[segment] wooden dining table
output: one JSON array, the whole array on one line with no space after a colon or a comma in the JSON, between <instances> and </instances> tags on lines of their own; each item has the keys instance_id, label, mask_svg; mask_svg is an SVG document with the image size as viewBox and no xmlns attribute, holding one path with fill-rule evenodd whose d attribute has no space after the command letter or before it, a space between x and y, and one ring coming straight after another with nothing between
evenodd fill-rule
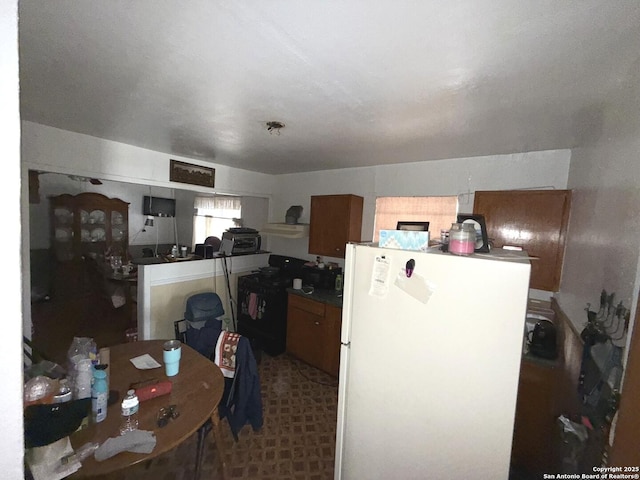
<instances>
[{"instance_id":1,"label":"wooden dining table","mask_svg":"<svg viewBox=\"0 0 640 480\"><path fill-rule=\"evenodd\" d=\"M131 384L151 380L172 381L172 393L141 402L138 415L139 422L138 429L155 432L156 446L150 454L123 452L103 461L96 461L92 454L82 462L82 468L70 478L81 478L107 474L150 460L172 449L191 436L210 419L214 425L214 435L219 424L218 412L217 408L224 390L224 378L217 365L185 344L182 347L179 373L171 377L166 376L163 361L163 340L151 340L132 342L110 347L109 381L109 389L117 391L119 395L118 401L109 406L106 419L99 423L90 422L87 428L74 432L70 437L74 451L89 442L101 444L109 438L118 436L120 425L122 421L120 404ZM135 367L130 359L147 353L163 366L157 368L141 370ZM160 409L175 404L179 414L177 418L169 420L165 427L159 427L157 422ZM216 440L219 455L220 454L219 431Z\"/></svg>"}]
</instances>

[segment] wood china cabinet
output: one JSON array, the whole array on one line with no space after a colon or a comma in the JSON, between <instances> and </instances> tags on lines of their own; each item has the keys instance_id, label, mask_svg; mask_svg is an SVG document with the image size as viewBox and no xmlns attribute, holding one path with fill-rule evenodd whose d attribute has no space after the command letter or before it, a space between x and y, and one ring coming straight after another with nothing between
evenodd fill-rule
<instances>
[{"instance_id":1,"label":"wood china cabinet","mask_svg":"<svg viewBox=\"0 0 640 480\"><path fill-rule=\"evenodd\" d=\"M559 291L571 199L571 190L514 190L510 191L479 191L475 193L473 213L484 215L489 239L493 247L502 247L506 245L521 247L530 255L537 258L531 265L531 288L554 292Z\"/></svg>"},{"instance_id":2,"label":"wood china cabinet","mask_svg":"<svg viewBox=\"0 0 640 480\"><path fill-rule=\"evenodd\" d=\"M332 305L309 299L293 294L289 294L288 301L287 332L287 352L305 362L336 377L338 377L340 348L341 308Z\"/></svg>"},{"instance_id":3,"label":"wood china cabinet","mask_svg":"<svg viewBox=\"0 0 640 480\"><path fill-rule=\"evenodd\" d=\"M51 240L56 260L60 262L78 261L87 256L94 258L101 257L108 253L125 256L128 248L128 203L116 198L110 198L97 193L83 193L76 195L64 194L50 198L51 234Z\"/></svg>"},{"instance_id":4,"label":"wood china cabinet","mask_svg":"<svg viewBox=\"0 0 640 480\"><path fill-rule=\"evenodd\" d=\"M110 198L97 193L83 193L76 195L64 194L49 198L50 205L51 248L55 265L52 286L54 295L59 298L73 298L82 297L90 293L96 287L94 278L90 275L96 271L95 267L105 261L105 257L112 254L126 257L128 248L128 203L116 198Z\"/></svg>"},{"instance_id":5,"label":"wood china cabinet","mask_svg":"<svg viewBox=\"0 0 640 480\"><path fill-rule=\"evenodd\" d=\"M309 253L313 254L339 258L345 258L345 247L348 242L357 242L361 241L363 202L363 197L349 194L337 195L311 196L311 202L309 244Z\"/></svg>"}]
</instances>

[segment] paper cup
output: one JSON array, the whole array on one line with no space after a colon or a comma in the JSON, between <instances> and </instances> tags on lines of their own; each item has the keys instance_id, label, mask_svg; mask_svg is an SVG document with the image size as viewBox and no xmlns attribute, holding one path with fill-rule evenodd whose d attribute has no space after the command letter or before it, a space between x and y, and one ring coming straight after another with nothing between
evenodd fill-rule
<instances>
[{"instance_id":1,"label":"paper cup","mask_svg":"<svg viewBox=\"0 0 640 480\"><path fill-rule=\"evenodd\" d=\"M293 279L293 288L297 290L300 290L302 287L302 279L298 278L294 278L296 279Z\"/></svg>"},{"instance_id":2,"label":"paper cup","mask_svg":"<svg viewBox=\"0 0 640 480\"><path fill-rule=\"evenodd\" d=\"M167 376L176 376L179 372L179 366L181 355L181 342L177 340L171 340L164 343L163 348L163 360L165 364L165 372Z\"/></svg>"}]
</instances>

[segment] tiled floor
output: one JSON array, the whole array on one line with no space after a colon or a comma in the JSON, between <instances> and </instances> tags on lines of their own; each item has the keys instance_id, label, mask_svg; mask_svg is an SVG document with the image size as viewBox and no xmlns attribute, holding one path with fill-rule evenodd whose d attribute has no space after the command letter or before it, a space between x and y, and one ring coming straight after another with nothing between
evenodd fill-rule
<instances>
[{"instance_id":1,"label":"tiled floor","mask_svg":"<svg viewBox=\"0 0 640 480\"><path fill-rule=\"evenodd\" d=\"M238 442L234 441L227 423L222 422L228 479L279 480L324 480L333 478L337 397L337 384L335 379L286 355L271 357L263 355L259 368L263 399L264 427L256 433L247 424L240 433ZM195 435L174 450L152 461L149 466L141 465L101 478L101 480L170 480L193 479L196 440ZM212 434L206 438L206 446L201 475L202 479L220 478L219 463Z\"/></svg>"},{"instance_id":2,"label":"tiled floor","mask_svg":"<svg viewBox=\"0 0 640 480\"><path fill-rule=\"evenodd\" d=\"M228 426L223 420L223 446L229 479L282 480L321 480L333 478L337 400L337 380L285 354L277 357L262 355L259 371L263 398L264 427L256 433L247 424L240 433L238 441L234 441ZM100 347L124 342L124 329L129 325L126 310L114 309L105 298L77 299L62 306L51 301L35 305L34 321L36 328L34 339L38 347L53 360L63 362L73 336L92 336ZM132 467L97 480L180 480L193 478L196 440L195 435L173 450L153 460L150 464ZM200 479L221 478L217 453L212 434L207 437ZM513 470L509 480L532 480L529 474Z\"/></svg>"},{"instance_id":3,"label":"tiled floor","mask_svg":"<svg viewBox=\"0 0 640 480\"><path fill-rule=\"evenodd\" d=\"M333 478L337 400L337 380L284 354L277 357L262 355L259 366L263 403L264 427L256 433L247 424L240 433L238 441L234 441L227 423L223 421L224 447L228 479L292 479L317 480ZM74 336L88 336L94 338L99 347L125 342L124 330L128 327L129 318L126 306L115 310L107 298L90 294L63 300L54 298L50 301L33 305L34 331L34 344L46 356L64 365L66 353ZM193 478L196 440L195 435L174 450L154 460L148 465L135 466L104 478L102 480L131 479L176 480ZM212 433L206 438L206 446L201 475L202 479L219 478L219 467Z\"/></svg>"}]
</instances>

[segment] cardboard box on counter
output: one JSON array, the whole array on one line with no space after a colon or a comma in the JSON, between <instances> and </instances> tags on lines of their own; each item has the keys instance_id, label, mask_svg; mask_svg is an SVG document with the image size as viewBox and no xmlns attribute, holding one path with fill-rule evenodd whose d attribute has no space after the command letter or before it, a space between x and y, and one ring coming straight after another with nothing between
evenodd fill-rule
<instances>
[{"instance_id":1,"label":"cardboard box on counter","mask_svg":"<svg viewBox=\"0 0 640 480\"><path fill-rule=\"evenodd\" d=\"M422 251L426 251L429 247L429 231L393 230L380 230L379 237L379 246L385 248L391 248L407 250Z\"/></svg>"}]
</instances>

